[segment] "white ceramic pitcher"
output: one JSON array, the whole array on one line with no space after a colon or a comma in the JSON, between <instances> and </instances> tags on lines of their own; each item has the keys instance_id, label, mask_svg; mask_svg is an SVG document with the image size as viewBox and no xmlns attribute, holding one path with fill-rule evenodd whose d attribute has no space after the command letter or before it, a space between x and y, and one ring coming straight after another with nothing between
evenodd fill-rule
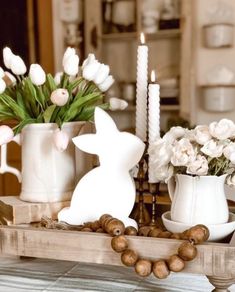
<instances>
[{"instance_id":1,"label":"white ceramic pitcher","mask_svg":"<svg viewBox=\"0 0 235 292\"><path fill-rule=\"evenodd\" d=\"M172 201L171 210L171 220L192 225L199 224L219 224L228 222L229 212L224 190L224 186L226 175L218 176L193 176L177 174L171 178L168 184L169 195Z\"/></svg>"},{"instance_id":2,"label":"white ceramic pitcher","mask_svg":"<svg viewBox=\"0 0 235 292\"><path fill-rule=\"evenodd\" d=\"M85 172L89 170L91 166L91 159L85 162L85 154L75 148L75 147L71 140L80 133L83 133L87 125L85 122L72 122L70 123L65 123L62 127L69 137L69 141L70 141L66 150L62 152L58 151L53 142L53 135L55 130L58 129L57 125L53 123L31 124L24 127L21 133L15 137L14 141L21 145L22 149L21 153L22 161L22 171L20 171L7 165L7 145L3 145L1 148L1 158L0 173L10 172L16 175L18 179L22 184L21 189L20 199L25 201L34 202L54 202L70 200L74 189L77 183L79 178L83 176Z\"/></svg>"}]
</instances>

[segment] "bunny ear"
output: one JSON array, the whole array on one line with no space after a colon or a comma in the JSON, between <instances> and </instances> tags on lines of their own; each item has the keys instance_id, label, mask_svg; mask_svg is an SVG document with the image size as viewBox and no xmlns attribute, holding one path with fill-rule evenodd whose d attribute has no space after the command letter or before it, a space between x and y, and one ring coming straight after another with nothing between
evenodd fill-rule
<instances>
[{"instance_id":1,"label":"bunny ear","mask_svg":"<svg viewBox=\"0 0 235 292\"><path fill-rule=\"evenodd\" d=\"M78 136L72 139L73 143L80 149L85 152L93 154L97 154L98 152L98 148L96 136L95 134L83 134L85 135Z\"/></svg>"},{"instance_id":2,"label":"bunny ear","mask_svg":"<svg viewBox=\"0 0 235 292\"><path fill-rule=\"evenodd\" d=\"M102 134L103 133L110 133L116 131L118 131L117 127L114 121L113 120L105 111L98 107L96 107L95 110L95 122L96 130L97 132Z\"/></svg>"}]
</instances>

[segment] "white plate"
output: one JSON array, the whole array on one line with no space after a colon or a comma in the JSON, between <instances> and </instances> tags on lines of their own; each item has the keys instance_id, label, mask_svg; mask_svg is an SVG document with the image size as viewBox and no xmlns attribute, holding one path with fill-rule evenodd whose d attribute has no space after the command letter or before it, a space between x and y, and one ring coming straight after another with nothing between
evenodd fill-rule
<instances>
[{"instance_id":1,"label":"white plate","mask_svg":"<svg viewBox=\"0 0 235 292\"><path fill-rule=\"evenodd\" d=\"M229 219L228 223L221 224L207 225L208 229L209 229L210 233L209 241L219 241L221 240L232 233L235 229L235 214L231 213L229 215ZM189 225L191 224L187 224L174 221L171 220L170 211L166 212L162 215L162 217L163 223L167 230L168 230L174 233L180 233L193 226ZM197 223L200 224L200 222Z\"/></svg>"}]
</instances>

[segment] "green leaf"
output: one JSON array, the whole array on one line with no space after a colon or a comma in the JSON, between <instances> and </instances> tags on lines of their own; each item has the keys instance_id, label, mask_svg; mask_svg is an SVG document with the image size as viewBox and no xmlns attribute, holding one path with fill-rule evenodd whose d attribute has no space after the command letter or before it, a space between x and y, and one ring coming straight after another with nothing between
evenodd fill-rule
<instances>
[{"instance_id":1,"label":"green leaf","mask_svg":"<svg viewBox=\"0 0 235 292\"><path fill-rule=\"evenodd\" d=\"M57 89L57 86L54 80L54 79L51 74L47 74L46 79L46 83L48 84L49 88L50 91L52 92Z\"/></svg>"},{"instance_id":2,"label":"green leaf","mask_svg":"<svg viewBox=\"0 0 235 292\"><path fill-rule=\"evenodd\" d=\"M52 105L48 107L47 108L43 114L44 121L45 123L49 123L51 119L53 113L56 107L56 105Z\"/></svg>"},{"instance_id":3,"label":"green leaf","mask_svg":"<svg viewBox=\"0 0 235 292\"><path fill-rule=\"evenodd\" d=\"M1 101L7 106L9 107L14 114L18 119L23 120L27 118L28 118L28 116L27 112L25 112L23 108L22 108L9 96L5 94L1 94L0 97Z\"/></svg>"},{"instance_id":4,"label":"green leaf","mask_svg":"<svg viewBox=\"0 0 235 292\"><path fill-rule=\"evenodd\" d=\"M36 119L28 118L24 120L17 125L14 129L14 133L15 135L19 133L20 133L23 128L24 127L28 124L36 123Z\"/></svg>"}]
</instances>

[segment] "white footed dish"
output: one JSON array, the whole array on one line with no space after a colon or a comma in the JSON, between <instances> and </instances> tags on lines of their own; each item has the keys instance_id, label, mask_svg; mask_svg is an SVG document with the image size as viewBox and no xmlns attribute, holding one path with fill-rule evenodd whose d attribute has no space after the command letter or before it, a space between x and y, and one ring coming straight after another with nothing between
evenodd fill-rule
<instances>
[{"instance_id":1,"label":"white footed dish","mask_svg":"<svg viewBox=\"0 0 235 292\"><path fill-rule=\"evenodd\" d=\"M219 224L207 225L208 229L209 229L210 233L209 241L219 241L223 239L232 233L235 229L235 214L231 213L229 213L229 219L227 223ZM180 233L191 227L193 227L189 224L182 223L180 222L172 221L171 218L170 211L166 212L162 215L162 217L163 223L167 230L174 233ZM197 223L200 224L200 222Z\"/></svg>"}]
</instances>

